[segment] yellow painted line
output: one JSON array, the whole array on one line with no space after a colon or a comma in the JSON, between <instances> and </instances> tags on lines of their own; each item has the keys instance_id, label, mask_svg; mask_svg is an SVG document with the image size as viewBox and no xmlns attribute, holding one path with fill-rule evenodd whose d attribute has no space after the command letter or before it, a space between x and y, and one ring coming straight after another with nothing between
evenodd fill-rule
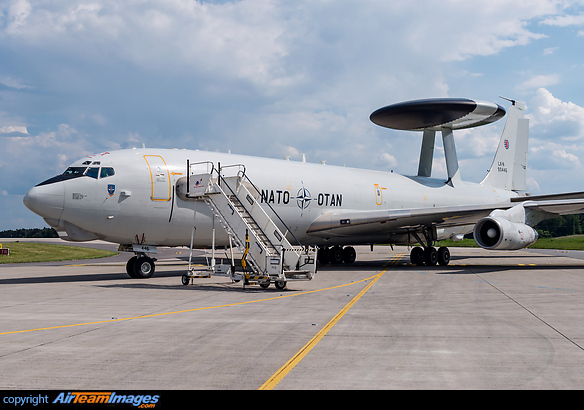
<instances>
[{"instance_id":1,"label":"yellow painted line","mask_svg":"<svg viewBox=\"0 0 584 410\"><path fill-rule=\"evenodd\" d=\"M374 276L372 281L354 298L330 321L323 328L319 333L315 336L297 353L283 366L262 385L258 390L271 390L313 349L316 345L349 310L383 275L388 270L386 269Z\"/></svg>"},{"instance_id":2,"label":"yellow painted line","mask_svg":"<svg viewBox=\"0 0 584 410\"><path fill-rule=\"evenodd\" d=\"M402 257L406 255L406 253L401 253L396 255L387 263L391 266L396 266L398 262L400 262Z\"/></svg>"},{"instance_id":3,"label":"yellow painted line","mask_svg":"<svg viewBox=\"0 0 584 410\"><path fill-rule=\"evenodd\" d=\"M331 287L298 293L289 294L280 296L243 302L213 306L203 307L178 311L152 314L132 317L111 319L106 320L80 323L31 329L4 332L0 332L0 336L12 334L25 333L39 331L59 329L91 325L120 322L138 319L151 318L177 314L193 312L219 308L230 307L269 301L320 292L340 288L347 286L353 285L370 280L378 275L374 275L365 279Z\"/></svg>"}]
</instances>

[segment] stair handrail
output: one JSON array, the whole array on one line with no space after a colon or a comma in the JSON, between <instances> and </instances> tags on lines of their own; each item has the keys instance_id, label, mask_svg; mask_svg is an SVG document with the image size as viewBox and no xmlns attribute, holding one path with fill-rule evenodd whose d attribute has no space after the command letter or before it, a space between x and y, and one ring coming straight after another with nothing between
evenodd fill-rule
<instances>
[{"instance_id":1,"label":"stair handrail","mask_svg":"<svg viewBox=\"0 0 584 410\"><path fill-rule=\"evenodd\" d=\"M227 188L236 199L243 207L245 209L249 216L258 227L260 226L255 219L247 209L244 202L240 200L236 193L233 190L222 175L219 173L217 169L214 170L217 172L218 178L218 188L223 191L224 195L225 194L224 187L228 187ZM269 237L266 237L267 241L268 241L270 246L275 249L277 250L276 246L273 244ZM222 181L223 183L220 182Z\"/></svg>"},{"instance_id":2,"label":"stair handrail","mask_svg":"<svg viewBox=\"0 0 584 410\"><path fill-rule=\"evenodd\" d=\"M261 192L257 186L253 183L246 173L246 168L244 164L233 164L227 166L221 167L221 169L238 166L242 167L244 171L239 170L237 174L238 178L245 179L255 190L257 194L261 197ZM288 226L279 215L276 211L269 203L270 202L265 202L272 212L282 224L294 239L298 245L298 246L303 247L302 243L299 241ZM224 180L219 171L215 170L221 179ZM245 207L245 203L240 201L244 207ZM230 187L231 192L235 195L235 194ZM261 201L260 204L264 204Z\"/></svg>"},{"instance_id":3,"label":"stair handrail","mask_svg":"<svg viewBox=\"0 0 584 410\"><path fill-rule=\"evenodd\" d=\"M190 185L191 167L194 166L204 164L208 165L207 166L207 172L205 173L212 175L215 168L213 162L209 161L204 161L193 163L191 164L189 159L187 159L187 176L186 174L187 183L186 187L187 191L187 197L189 196L190 192ZM209 167L210 164L210 169Z\"/></svg>"}]
</instances>

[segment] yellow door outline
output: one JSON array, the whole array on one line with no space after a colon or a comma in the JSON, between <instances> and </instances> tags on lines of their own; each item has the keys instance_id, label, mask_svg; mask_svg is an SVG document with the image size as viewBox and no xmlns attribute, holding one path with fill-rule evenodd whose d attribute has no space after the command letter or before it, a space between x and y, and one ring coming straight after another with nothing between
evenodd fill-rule
<instances>
[{"instance_id":1,"label":"yellow door outline","mask_svg":"<svg viewBox=\"0 0 584 410\"><path fill-rule=\"evenodd\" d=\"M386 190L387 188L380 187L379 184L374 184L374 186L376 202L377 205L382 205L383 203L383 195L382 190Z\"/></svg>"},{"instance_id":2,"label":"yellow door outline","mask_svg":"<svg viewBox=\"0 0 584 410\"><path fill-rule=\"evenodd\" d=\"M149 169L151 178L151 199L154 201L170 201L171 197L171 181L167 165L163 158L158 155L143 155ZM168 192L166 193L165 186L168 185Z\"/></svg>"}]
</instances>

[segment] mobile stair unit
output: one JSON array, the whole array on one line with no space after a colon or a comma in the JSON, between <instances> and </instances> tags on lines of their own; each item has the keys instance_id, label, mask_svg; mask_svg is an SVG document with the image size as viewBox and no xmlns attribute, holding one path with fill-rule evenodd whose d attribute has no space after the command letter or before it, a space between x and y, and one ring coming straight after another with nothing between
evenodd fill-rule
<instances>
[{"instance_id":1,"label":"mobile stair unit","mask_svg":"<svg viewBox=\"0 0 584 410\"><path fill-rule=\"evenodd\" d=\"M188 271L182 278L182 283L187 286L193 278L216 276L230 277L233 281L243 281L243 285L258 284L265 289L273 282L278 289L283 289L288 281L311 280L316 272L316 247L302 247L272 207L268 204L263 204L267 209L263 207L259 199L261 194L245 174L245 167L241 164L217 168L211 162L193 163L187 162L187 176L181 187L177 187L187 199L195 201L194 213L195 220L197 203L204 200L214 215L213 224L212 255L205 269L195 269L191 263L194 237L196 233L196 227L193 223ZM227 258L229 263L224 263L224 258L217 263L215 255L215 221L218 221L229 237L231 256ZM242 271L237 271L233 256L233 243L242 254L241 263ZM294 247L285 236L291 234L298 245ZM278 220L287 232L281 232L274 220ZM224 171L235 172L233 176L223 176Z\"/></svg>"}]
</instances>

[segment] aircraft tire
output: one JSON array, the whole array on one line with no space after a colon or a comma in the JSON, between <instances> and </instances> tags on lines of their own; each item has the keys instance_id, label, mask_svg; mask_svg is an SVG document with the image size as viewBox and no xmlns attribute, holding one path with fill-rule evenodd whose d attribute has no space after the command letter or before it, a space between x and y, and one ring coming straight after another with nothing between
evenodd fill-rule
<instances>
[{"instance_id":1,"label":"aircraft tire","mask_svg":"<svg viewBox=\"0 0 584 410\"><path fill-rule=\"evenodd\" d=\"M438 260L438 255L436 249L433 247L429 247L424 250L423 260L424 258L424 263L428 266L433 266L437 264Z\"/></svg>"},{"instance_id":2,"label":"aircraft tire","mask_svg":"<svg viewBox=\"0 0 584 410\"><path fill-rule=\"evenodd\" d=\"M450 252L448 248L446 247L440 247L438 250L437 254L438 258L438 264L442 266L445 266L449 264L450 260Z\"/></svg>"},{"instance_id":3,"label":"aircraft tire","mask_svg":"<svg viewBox=\"0 0 584 410\"><path fill-rule=\"evenodd\" d=\"M128 275L132 278L136 278L136 276L134 270L134 266L137 259L137 256L132 256L127 262L126 267L126 271Z\"/></svg>"},{"instance_id":4,"label":"aircraft tire","mask_svg":"<svg viewBox=\"0 0 584 410\"><path fill-rule=\"evenodd\" d=\"M343 249L339 246L335 246L329 250L329 258L332 264L339 264L343 262Z\"/></svg>"},{"instance_id":5,"label":"aircraft tire","mask_svg":"<svg viewBox=\"0 0 584 410\"><path fill-rule=\"evenodd\" d=\"M424 253L423 248L419 247L415 247L411 250L410 255L410 259L411 263L417 266L421 266L424 265Z\"/></svg>"},{"instance_id":6,"label":"aircraft tire","mask_svg":"<svg viewBox=\"0 0 584 410\"><path fill-rule=\"evenodd\" d=\"M181 278L182 284L186 286L189 284L190 280L189 276L187 274L183 274Z\"/></svg>"},{"instance_id":7,"label":"aircraft tire","mask_svg":"<svg viewBox=\"0 0 584 410\"><path fill-rule=\"evenodd\" d=\"M356 252L354 248L352 246L348 246L348 247L343 248L343 261L347 264L351 264L355 262L356 258Z\"/></svg>"},{"instance_id":8,"label":"aircraft tire","mask_svg":"<svg viewBox=\"0 0 584 410\"><path fill-rule=\"evenodd\" d=\"M137 259L134 265L134 273L136 278L143 279L149 278L153 276L155 269L155 265L152 259L148 257L142 256Z\"/></svg>"}]
</instances>

